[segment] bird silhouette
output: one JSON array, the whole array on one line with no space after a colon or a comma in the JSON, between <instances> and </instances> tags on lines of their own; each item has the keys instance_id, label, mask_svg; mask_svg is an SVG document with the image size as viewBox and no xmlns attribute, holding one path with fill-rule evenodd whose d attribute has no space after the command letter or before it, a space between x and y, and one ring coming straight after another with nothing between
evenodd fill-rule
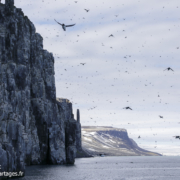
<instances>
[{"instance_id":1,"label":"bird silhouette","mask_svg":"<svg viewBox=\"0 0 180 180\"><path fill-rule=\"evenodd\" d=\"M110 37L115 37L112 35L112 34L108 36Z\"/></svg>"},{"instance_id":2,"label":"bird silhouette","mask_svg":"<svg viewBox=\"0 0 180 180\"><path fill-rule=\"evenodd\" d=\"M142 138L140 136L137 138Z\"/></svg>"},{"instance_id":3,"label":"bird silhouette","mask_svg":"<svg viewBox=\"0 0 180 180\"><path fill-rule=\"evenodd\" d=\"M85 65L87 63L81 63L79 64Z\"/></svg>"},{"instance_id":4,"label":"bird silhouette","mask_svg":"<svg viewBox=\"0 0 180 180\"><path fill-rule=\"evenodd\" d=\"M85 9L84 9L87 13L89 10Z\"/></svg>"},{"instance_id":5,"label":"bird silhouette","mask_svg":"<svg viewBox=\"0 0 180 180\"><path fill-rule=\"evenodd\" d=\"M175 137L177 140L179 138L180 140L180 136L172 136Z\"/></svg>"},{"instance_id":6,"label":"bird silhouette","mask_svg":"<svg viewBox=\"0 0 180 180\"><path fill-rule=\"evenodd\" d=\"M129 107L125 107L122 109L128 109L133 110Z\"/></svg>"},{"instance_id":7,"label":"bird silhouette","mask_svg":"<svg viewBox=\"0 0 180 180\"><path fill-rule=\"evenodd\" d=\"M162 118L164 117L159 115L160 118Z\"/></svg>"},{"instance_id":8,"label":"bird silhouette","mask_svg":"<svg viewBox=\"0 0 180 180\"><path fill-rule=\"evenodd\" d=\"M163 71L167 70L170 71L168 70L175 71L169 67Z\"/></svg>"},{"instance_id":9,"label":"bird silhouette","mask_svg":"<svg viewBox=\"0 0 180 180\"><path fill-rule=\"evenodd\" d=\"M75 25L76 24L68 25L62 24L58 22L54 19L58 24L62 26L63 30L66 31L66 27L70 27Z\"/></svg>"}]
</instances>

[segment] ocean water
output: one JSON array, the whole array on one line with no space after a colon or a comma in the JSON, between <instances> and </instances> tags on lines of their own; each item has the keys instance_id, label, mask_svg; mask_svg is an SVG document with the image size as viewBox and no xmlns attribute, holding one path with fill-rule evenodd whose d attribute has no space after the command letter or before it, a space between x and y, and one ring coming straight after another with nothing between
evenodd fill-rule
<instances>
[{"instance_id":1,"label":"ocean water","mask_svg":"<svg viewBox=\"0 0 180 180\"><path fill-rule=\"evenodd\" d=\"M22 178L17 178L15 179L28 180L180 180L180 156L174 157L168 157L164 156L158 157L132 157L106 157L86 158L76 159L75 165L71 166L52 165L48 165L32 166L26 167L26 176Z\"/></svg>"}]
</instances>

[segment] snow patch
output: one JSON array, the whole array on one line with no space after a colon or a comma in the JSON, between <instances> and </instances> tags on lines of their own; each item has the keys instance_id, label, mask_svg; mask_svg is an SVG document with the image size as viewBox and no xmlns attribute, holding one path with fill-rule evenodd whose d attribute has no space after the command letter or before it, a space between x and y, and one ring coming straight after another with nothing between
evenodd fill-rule
<instances>
[{"instance_id":1,"label":"snow patch","mask_svg":"<svg viewBox=\"0 0 180 180\"><path fill-rule=\"evenodd\" d=\"M91 149L93 148L88 148L88 150L93 151L97 151L93 149Z\"/></svg>"},{"instance_id":2,"label":"snow patch","mask_svg":"<svg viewBox=\"0 0 180 180\"><path fill-rule=\"evenodd\" d=\"M96 132L92 132L88 134L94 135L98 134Z\"/></svg>"},{"instance_id":3,"label":"snow patch","mask_svg":"<svg viewBox=\"0 0 180 180\"><path fill-rule=\"evenodd\" d=\"M88 138L84 137L85 140L93 142L92 141L92 140Z\"/></svg>"},{"instance_id":4,"label":"snow patch","mask_svg":"<svg viewBox=\"0 0 180 180\"><path fill-rule=\"evenodd\" d=\"M114 141L109 139L110 142L117 143Z\"/></svg>"}]
</instances>

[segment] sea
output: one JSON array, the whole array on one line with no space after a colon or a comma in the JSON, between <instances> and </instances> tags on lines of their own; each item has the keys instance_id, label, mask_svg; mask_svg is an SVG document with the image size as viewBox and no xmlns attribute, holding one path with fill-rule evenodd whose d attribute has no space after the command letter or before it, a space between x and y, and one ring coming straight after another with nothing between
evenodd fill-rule
<instances>
[{"instance_id":1,"label":"sea","mask_svg":"<svg viewBox=\"0 0 180 180\"><path fill-rule=\"evenodd\" d=\"M76 159L76 160L74 165L44 165L32 166L26 167L26 173L25 177L15 179L22 180L180 180L180 156L121 156L116 157L104 157L82 158Z\"/></svg>"}]
</instances>

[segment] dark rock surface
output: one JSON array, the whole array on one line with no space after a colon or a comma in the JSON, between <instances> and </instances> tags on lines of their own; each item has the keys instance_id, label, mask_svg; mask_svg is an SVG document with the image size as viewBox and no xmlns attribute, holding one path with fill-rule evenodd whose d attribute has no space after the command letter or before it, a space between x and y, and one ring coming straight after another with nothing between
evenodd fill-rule
<instances>
[{"instance_id":1,"label":"dark rock surface","mask_svg":"<svg viewBox=\"0 0 180 180\"><path fill-rule=\"evenodd\" d=\"M80 111L81 110L77 109L77 116L76 120L77 118L76 129L76 146L77 150L76 155L77 158L88 157L94 157L91 155L86 151L82 148L81 134L81 130L80 117Z\"/></svg>"},{"instance_id":2,"label":"dark rock surface","mask_svg":"<svg viewBox=\"0 0 180 180\"><path fill-rule=\"evenodd\" d=\"M66 99L56 99L56 93L54 73L54 59L52 54L43 49L43 39L40 34L37 33L33 24L24 14L21 9L16 8L14 5L14 0L6 0L4 5L0 3L0 159L1 171L12 172L25 171L25 165L46 164L64 164L66 163L73 164L76 156L76 150L81 148L81 127L80 122L75 121L72 111L72 104Z\"/></svg>"}]
</instances>

